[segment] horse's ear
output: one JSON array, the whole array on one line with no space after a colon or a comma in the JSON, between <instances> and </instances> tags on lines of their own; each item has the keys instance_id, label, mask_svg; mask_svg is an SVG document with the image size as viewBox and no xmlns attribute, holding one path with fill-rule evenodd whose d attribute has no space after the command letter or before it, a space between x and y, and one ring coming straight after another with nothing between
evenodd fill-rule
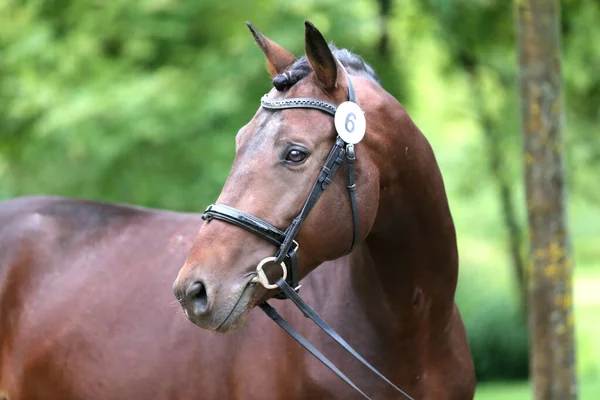
<instances>
[{"instance_id":1,"label":"horse's ear","mask_svg":"<svg viewBox=\"0 0 600 400\"><path fill-rule=\"evenodd\" d=\"M343 75L338 72L338 65L337 61L319 30L309 21L305 21L305 49L307 58L316 76L317 81L326 92L331 92L336 86L339 75Z\"/></svg>"},{"instance_id":2,"label":"horse's ear","mask_svg":"<svg viewBox=\"0 0 600 400\"><path fill-rule=\"evenodd\" d=\"M282 73L297 60L295 56L276 43L261 34L251 23L247 21L246 24L250 30L256 42L262 50L265 55L267 68L271 76L274 77Z\"/></svg>"}]
</instances>

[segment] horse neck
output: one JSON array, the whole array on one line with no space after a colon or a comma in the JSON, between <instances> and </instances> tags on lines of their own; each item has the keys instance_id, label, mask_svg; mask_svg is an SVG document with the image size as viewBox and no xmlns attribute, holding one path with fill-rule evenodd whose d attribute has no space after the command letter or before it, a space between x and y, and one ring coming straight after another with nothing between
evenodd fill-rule
<instances>
[{"instance_id":1,"label":"horse neck","mask_svg":"<svg viewBox=\"0 0 600 400\"><path fill-rule=\"evenodd\" d=\"M362 295L362 300L369 310L379 310L382 322L389 325L391 320L403 329L411 329L411 320L414 328L418 327L420 318L429 315L431 320L444 324L452 314L458 271L458 260L455 230L449 207L441 174L430 145L403 109L401 113L395 113L397 120L389 126L399 127L388 132L390 138L379 152L383 151L386 156L378 158L387 164L381 166L379 211L373 229L361 247L352 257L352 275L354 284Z\"/></svg>"}]
</instances>

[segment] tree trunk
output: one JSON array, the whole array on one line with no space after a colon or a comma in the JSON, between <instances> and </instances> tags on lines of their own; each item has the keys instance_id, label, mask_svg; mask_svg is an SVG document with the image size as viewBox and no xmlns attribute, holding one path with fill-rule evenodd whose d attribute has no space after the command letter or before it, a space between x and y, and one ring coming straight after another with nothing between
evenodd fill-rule
<instances>
[{"instance_id":1,"label":"tree trunk","mask_svg":"<svg viewBox=\"0 0 600 400\"><path fill-rule=\"evenodd\" d=\"M531 346L531 372L536 400L568 400L577 398L577 388L575 366L574 323L572 304L572 274L573 266L568 232L564 190L563 141L563 113L562 84L560 60L560 11L558 0L517 0L518 49L520 68L520 88L523 137L526 193L530 241L529 298L529 322Z\"/></svg>"}]
</instances>

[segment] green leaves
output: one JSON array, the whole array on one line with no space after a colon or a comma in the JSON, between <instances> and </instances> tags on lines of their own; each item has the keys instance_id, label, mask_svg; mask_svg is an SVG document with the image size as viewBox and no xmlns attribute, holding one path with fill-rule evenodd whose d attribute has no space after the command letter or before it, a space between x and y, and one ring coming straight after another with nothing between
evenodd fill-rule
<instances>
[{"instance_id":1,"label":"green leaves","mask_svg":"<svg viewBox=\"0 0 600 400\"><path fill-rule=\"evenodd\" d=\"M303 52L303 20L310 17L321 22L330 39L340 39L337 43L356 48L363 23L365 2L348 5L339 11L335 1L293 3L232 1L180 2L165 0L134 2L119 0L103 3L55 0L56 1L22 4L13 0L1 4L0 19L0 198L39 193L92 198L197 212L216 197L228 173L234 153L234 136L258 109L260 96L270 89L270 80L264 68L263 55L255 45L243 21L250 19L267 34L299 55Z\"/></svg>"}]
</instances>

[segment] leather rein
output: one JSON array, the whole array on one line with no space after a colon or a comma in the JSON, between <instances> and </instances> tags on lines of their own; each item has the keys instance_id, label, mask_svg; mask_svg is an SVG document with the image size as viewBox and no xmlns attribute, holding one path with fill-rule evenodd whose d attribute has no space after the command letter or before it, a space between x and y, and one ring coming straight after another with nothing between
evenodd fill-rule
<instances>
[{"instance_id":1,"label":"leather rein","mask_svg":"<svg viewBox=\"0 0 600 400\"><path fill-rule=\"evenodd\" d=\"M349 353L394 389L410 400L415 400L395 385L362 357L321 318L299 295L298 243L295 239L302 224L325 190L332 181L338 168L345 159L348 165L348 184L354 228L352 241L348 253L354 249L359 232L359 222L356 202L354 164L356 157L354 144L344 141L339 134L300 212L284 232L265 220L223 204L212 204L207 208L202 217L207 222L213 219L220 220L237 226L257 235L268 242L279 247L275 256L265 258L257 266L257 276L251 281L262 284L267 289L281 289L274 297L278 299L289 299L301 310L305 317L310 319ZM371 399L316 348L277 313L274 307L265 302L258 306L295 340L351 387L367 399ZM272 110L278 110L304 108L315 109L335 116L338 107L326 101L309 98L289 98L273 100L266 93L261 100L262 107ZM270 283L263 269L264 264L273 263L280 265L282 269L282 277L274 284ZM346 74L348 85L348 102L356 103L354 88L347 71L342 67Z\"/></svg>"}]
</instances>

